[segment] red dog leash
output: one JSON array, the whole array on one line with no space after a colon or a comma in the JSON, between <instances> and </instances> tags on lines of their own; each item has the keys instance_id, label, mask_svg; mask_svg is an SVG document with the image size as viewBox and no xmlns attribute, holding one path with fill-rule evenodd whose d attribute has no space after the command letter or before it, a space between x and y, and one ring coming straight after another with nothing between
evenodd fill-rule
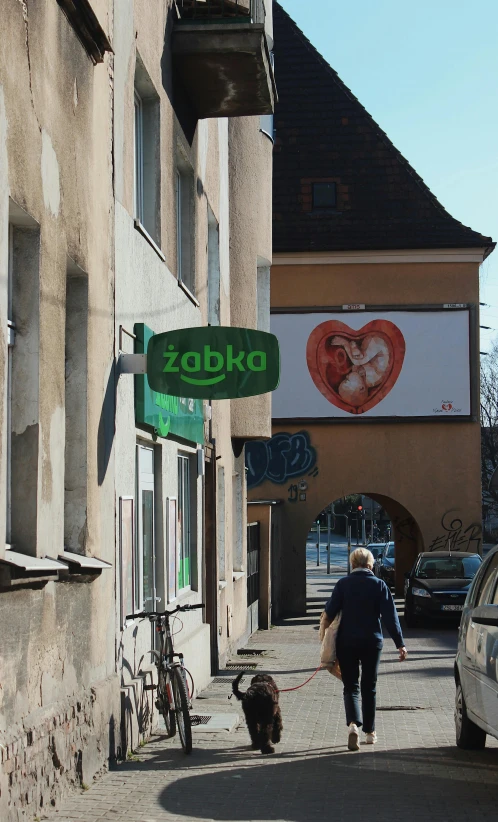
<instances>
[{"instance_id":1,"label":"red dog leash","mask_svg":"<svg viewBox=\"0 0 498 822\"><path fill-rule=\"evenodd\" d=\"M289 692L297 690L303 687L311 681L322 668L320 664L315 671L305 682L298 686L296 686L292 688L282 689L278 689L279 694L280 693Z\"/></svg>"}]
</instances>

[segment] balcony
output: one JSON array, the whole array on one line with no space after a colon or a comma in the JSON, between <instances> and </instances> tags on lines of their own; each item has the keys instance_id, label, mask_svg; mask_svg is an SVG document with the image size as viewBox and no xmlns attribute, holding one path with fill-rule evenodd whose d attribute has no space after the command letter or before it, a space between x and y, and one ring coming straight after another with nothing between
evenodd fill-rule
<instances>
[{"instance_id":1,"label":"balcony","mask_svg":"<svg viewBox=\"0 0 498 822\"><path fill-rule=\"evenodd\" d=\"M174 24L172 46L174 73L189 98L198 118L230 117L269 114L273 112L276 95L275 83L265 29L265 0L177 0L178 18Z\"/></svg>"}]
</instances>

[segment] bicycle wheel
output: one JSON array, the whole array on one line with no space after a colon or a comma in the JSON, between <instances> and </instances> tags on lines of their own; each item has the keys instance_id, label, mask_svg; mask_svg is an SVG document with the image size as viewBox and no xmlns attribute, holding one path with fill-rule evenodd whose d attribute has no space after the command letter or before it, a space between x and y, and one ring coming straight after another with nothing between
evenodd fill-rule
<instances>
[{"instance_id":1,"label":"bicycle wheel","mask_svg":"<svg viewBox=\"0 0 498 822\"><path fill-rule=\"evenodd\" d=\"M188 704L188 699L181 673L178 667L174 667L171 671L173 694L175 704L176 722L182 746L186 754L190 754L192 750L192 741L191 722Z\"/></svg>"},{"instance_id":2,"label":"bicycle wheel","mask_svg":"<svg viewBox=\"0 0 498 822\"><path fill-rule=\"evenodd\" d=\"M163 717L165 725L167 738L173 738L176 734L176 720L175 711L171 709L166 686L167 676L165 671L159 670L158 696L156 704Z\"/></svg>"}]
</instances>

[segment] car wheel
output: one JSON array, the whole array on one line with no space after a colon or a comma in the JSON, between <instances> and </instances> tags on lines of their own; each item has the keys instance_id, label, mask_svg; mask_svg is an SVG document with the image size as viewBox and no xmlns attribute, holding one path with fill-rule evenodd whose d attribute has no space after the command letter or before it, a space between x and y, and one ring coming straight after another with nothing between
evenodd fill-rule
<instances>
[{"instance_id":1,"label":"car wheel","mask_svg":"<svg viewBox=\"0 0 498 822\"><path fill-rule=\"evenodd\" d=\"M467 712L466 705L461 685L459 682L456 687L455 706L455 719L456 741L457 746L464 749L481 749L485 747L486 739L486 732L484 731L469 719Z\"/></svg>"},{"instance_id":2,"label":"car wheel","mask_svg":"<svg viewBox=\"0 0 498 822\"><path fill-rule=\"evenodd\" d=\"M408 605L405 600L404 618L406 624L408 628L414 628L417 626L418 622L417 618L414 616L412 608Z\"/></svg>"}]
</instances>

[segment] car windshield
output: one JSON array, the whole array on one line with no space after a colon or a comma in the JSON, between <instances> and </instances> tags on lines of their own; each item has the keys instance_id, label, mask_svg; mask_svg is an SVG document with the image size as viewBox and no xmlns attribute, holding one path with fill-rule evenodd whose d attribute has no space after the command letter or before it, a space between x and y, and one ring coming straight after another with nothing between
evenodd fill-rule
<instances>
[{"instance_id":1,"label":"car windshield","mask_svg":"<svg viewBox=\"0 0 498 822\"><path fill-rule=\"evenodd\" d=\"M472 579L475 575L481 563L480 557L476 556L460 557L451 556L435 558L428 557L421 560L416 576L423 579Z\"/></svg>"},{"instance_id":2,"label":"car windshield","mask_svg":"<svg viewBox=\"0 0 498 822\"><path fill-rule=\"evenodd\" d=\"M390 558L394 558L395 556L395 547L394 543L389 543L385 551L384 556Z\"/></svg>"}]
</instances>

